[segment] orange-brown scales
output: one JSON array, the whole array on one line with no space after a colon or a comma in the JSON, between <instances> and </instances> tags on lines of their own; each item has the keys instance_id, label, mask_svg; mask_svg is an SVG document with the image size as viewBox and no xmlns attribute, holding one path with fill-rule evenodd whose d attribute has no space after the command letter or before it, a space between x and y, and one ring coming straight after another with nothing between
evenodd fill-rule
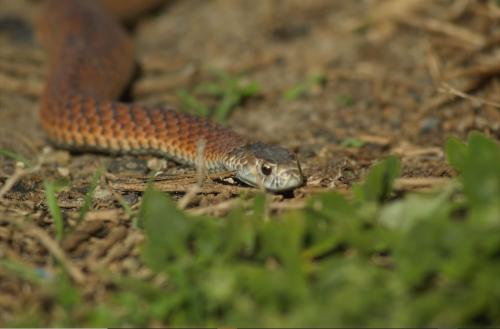
<instances>
[{"instance_id":1,"label":"orange-brown scales","mask_svg":"<svg viewBox=\"0 0 500 329\"><path fill-rule=\"evenodd\" d=\"M91 150L111 152L153 153L192 165L196 164L199 141L204 141L203 163L209 169L235 170L237 178L249 184L263 187L269 190L278 191L293 188L302 184L303 180L299 165L294 156L282 148L249 141L226 128L205 119L171 109L158 107L147 107L136 104L121 103L116 101L130 80L133 71L134 59L130 38L115 18L95 1L83 0L46 0L41 13L37 31L49 55L49 70L45 89L41 100L40 119L45 132L53 143L76 150ZM141 1L126 1L128 5L141 5ZM152 6L156 1L150 0L145 3L146 8ZM107 8L118 8L109 5L114 1L106 0ZM129 9L121 13L131 13Z\"/></svg>"}]
</instances>

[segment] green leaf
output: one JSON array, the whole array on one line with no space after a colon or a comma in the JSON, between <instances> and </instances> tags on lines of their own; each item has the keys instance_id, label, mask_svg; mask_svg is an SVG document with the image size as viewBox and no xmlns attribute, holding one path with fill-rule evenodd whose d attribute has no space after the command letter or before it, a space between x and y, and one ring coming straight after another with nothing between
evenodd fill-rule
<instances>
[{"instance_id":1,"label":"green leaf","mask_svg":"<svg viewBox=\"0 0 500 329\"><path fill-rule=\"evenodd\" d=\"M497 142L483 134L478 132L472 132L469 136L467 146L454 138L449 139L446 146L448 159L453 166L461 173L461 180L463 184L465 193L474 211L481 211L480 217L494 219L494 217L499 215L500 207L500 146ZM487 207L489 204L493 208Z\"/></svg>"},{"instance_id":2,"label":"green leaf","mask_svg":"<svg viewBox=\"0 0 500 329\"><path fill-rule=\"evenodd\" d=\"M447 216L452 209L452 205L449 201L452 194L456 192L456 187L451 184L442 190L431 194L421 195L416 194L409 195L403 200L391 203L382 208L380 214L378 221L386 227L403 232L410 230L416 223L422 220L431 220L438 216Z\"/></svg>"},{"instance_id":3,"label":"green leaf","mask_svg":"<svg viewBox=\"0 0 500 329\"><path fill-rule=\"evenodd\" d=\"M167 263L168 257L174 256L185 255L187 247L185 243L189 229L186 216L176 206L173 202L162 193L151 189L149 189L145 194L141 205L139 217L143 224L147 238L147 242L145 246L143 255L148 264L154 268L161 268Z\"/></svg>"},{"instance_id":4,"label":"green leaf","mask_svg":"<svg viewBox=\"0 0 500 329\"><path fill-rule=\"evenodd\" d=\"M467 152L467 145L455 137L450 137L447 141L445 147L445 152L449 163L454 167L459 170L463 167Z\"/></svg>"},{"instance_id":5,"label":"green leaf","mask_svg":"<svg viewBox=\"0 0 500 329\"><path fill-rule=\"evenodd\" d=\"M365 179L364 183L355 187L354 193L357 195L358 199L369 202L375 202L380 203L386 200L391 193L394 181L400 174L400 163L398 158L394 156L389 156L388 158L375 164L370 170Z\"/></svg>"}]
</instances>

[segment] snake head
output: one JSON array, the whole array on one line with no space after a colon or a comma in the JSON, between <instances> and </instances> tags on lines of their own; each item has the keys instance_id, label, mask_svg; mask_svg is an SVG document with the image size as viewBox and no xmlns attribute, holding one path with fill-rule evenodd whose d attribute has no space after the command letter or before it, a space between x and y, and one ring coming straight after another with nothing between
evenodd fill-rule
<instances>
[{"instance_id":1,"label":"snake head","mask_svg":"<svg viewBox=\"0 0 500 329\"><path fill-rule=\"evenodd\" d=\"M227 168L236 171L236 178L241 181L252 186L261 187L273 192L279 192L293 189L302 185L304 180L299 163L294 155L285 149L280 147L266 144L259 142L254 142L238 148L232 152L232 168Z\"/></svg>"}]
</instances>

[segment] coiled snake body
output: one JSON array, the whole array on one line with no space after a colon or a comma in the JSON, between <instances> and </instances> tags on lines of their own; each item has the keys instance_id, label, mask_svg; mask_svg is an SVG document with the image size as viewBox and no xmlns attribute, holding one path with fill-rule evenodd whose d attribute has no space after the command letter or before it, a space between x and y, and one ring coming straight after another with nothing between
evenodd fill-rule
<instances>
[{"instance_id":1,"label":"coiled snake body","mask_svg":"<svg viewBox=\"0 0 500 329\"><path fill-rule=\"evenodd\" d=\"M90 0L46 0L40 13L37 32L49 55L49 72L41 102L40 117L43 128L51 141L57 145L80 150L96 150L114 153L136 152L157 154L185 164L195 165L198 140L204 140L203 159L204 165L211 170L230 170L235 172L238 179L250 185L263 187L273 192L292 189L302 184L303 180L299 165L294 156L283 148L249 140L211 121L163 107L147 107L131 103L124 103L116 101L131 78L134 62L131 40L116 18L97 2Z\"/></svg>"}]
</instances>

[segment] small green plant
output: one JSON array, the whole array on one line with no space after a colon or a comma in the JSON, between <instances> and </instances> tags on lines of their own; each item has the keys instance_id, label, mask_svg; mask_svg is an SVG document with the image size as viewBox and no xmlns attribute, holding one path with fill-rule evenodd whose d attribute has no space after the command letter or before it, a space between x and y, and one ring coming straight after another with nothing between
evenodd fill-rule
<instances>
[{"instance_id":1,"label":"small green plant","mask_svg":"<svg viewBox=\"0 0 500 329\"><path fill-rule=\"evenodd\" d=\"M341 146L348 148L359 148L363 147L366 143L366 142L360 139L354 138L346 138L346 139L342 141Z\"/></svg>"},{"instance_id":2,"label":"small green plant","mask_svg":"<svg viewBox=\"0 0 500 329\"><path fill-rule=\"evenodd\" d=\"M184 109L194 112L202 116L209 116L221 123L226 121L233 109L242 103L246 98L257 96L261 89L259 84L255 82L247 82L239 77L231 76L224 72L215 70L213 72L216 78L214 82L208 82L200 84L193 89L193 94L183 90L179 94ZM196 94L204 96L214 97L217 101L216 105L211 109L198 100L194 95Z\"/></svg>"},{"instance_id":3,"label":"small green plant","mask_svg":"<svg viewBox=\"0 0 500 329\"><path fill-rule=\"evenodd\" d=\"M355 100L352 96L343 94L341 94L336 96L336 101L342 106L346 107L350 107L354 105L355 104Z\"/></svg>"},{"instance_id":4,"label":"small green plant","mask_svg":"<svg viewBox=\"0 0 500 329\"><path fill-rule=\"evenodd\" d=\"M379 162L373 166L362 184L355 186L353 190L354 194L357 198L359 200L363 202L377 202L381 203L389 198L394 180L400 175L400 161L394 156L390 156L383 161Z\"/></svg>"},{"instance_id":5,"label":"small green plant","mask_svg":"<svg viewBox=\"0 0 500 329\"><path fill-rule=\"evenodd\" d=\"M192 112L200 116L205 117L209 117L210 110L207 105L201 102L192 94L185 90L181 90L178 94L181 101L181 109L185 111Z\"/></svg>"},{"instance_id":6,"label":"small green plant","mask_svg":"<svg viewBox=\"0 0 500 329\"><path fill-rule=\"evenodd\" d=\"M472 211L493 211L489 214L485 213L479 213L480 217L494 215L496 212L492 209L487 209L484 205L492 205L493 208L500 209L500 148L497 142L478 132L474 132L469 135L468 144L462 142L455 138L450 138L446 145L446 152L448 160L461 174L460 178L464 188L464 192L469 200Z\"/></svg>"},{"instance_id":7,"label":"small green plant","mask_svg":"<svg viewBox=\"0 0 500 329\"><path fill-rule=\"evenodd\" d=\"M311 93L313 89L318 87L322 85L326 81L326 77L322 74L311 74L305 82L297 84L284 92L282 98L286 101L293 101L299 98L307 95Z\"/></svg>"},{"instance_id":8,"label":"small green plant","mask_svg":"<svg viewBox=\"0 0 500 329\"><path fill-rule=\"evenodd\" d=\"M226 217L193 216L181 211L167 195L150 189L145 194L138 215L146 238L142 248L141 259L155 275L165 278L159 282L143 281L126 277L114 277L114 293L102 304L83 303L80 291L66 280L59 286L56 279L48 287L48 297L58 309L47 315L39 312L33 315L37 325L68 325L72 319L78 318L78 325L93 326L145 326L155 324L174 326L215 326L219 325L273 327L328 327L492 326L500 322L500 287L498 283L500 244L500 152L498 143L481 134L472 133L466 143L451 138L446 145L447 158L461 175L445 186L428 193L409 193L397 199L391 189L402 169L397 157L391 156L375 164L370 170L349 199L336 192L321 193L310 198L305 208L268 219L264 195L257 195L249 207L233 209ZM16 319L25 319L24 312Z\"/></svg>"}]
</instances>

